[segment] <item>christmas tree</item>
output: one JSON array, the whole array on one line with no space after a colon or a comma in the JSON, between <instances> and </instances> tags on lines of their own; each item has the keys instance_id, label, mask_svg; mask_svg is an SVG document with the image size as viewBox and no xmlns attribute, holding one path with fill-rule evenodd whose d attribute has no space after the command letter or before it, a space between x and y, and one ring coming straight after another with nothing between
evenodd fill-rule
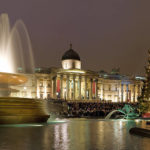
<instances>
[{"instance_id":1,"label":"christmas tree","mask_svg":"<svg viewBox=\"0 0 150 150\"><path fill-rule=\"evenodd\" d=\"M148 52L149 56L148 59L148 63L146 67L145 68L145 73L146 79L147 80L143 81L143 85L142 92L140 97L138 97L139 107L139 112L141 113L145 113L149 111L150 109L150 49Z\"/></svg>"}]
</instances>

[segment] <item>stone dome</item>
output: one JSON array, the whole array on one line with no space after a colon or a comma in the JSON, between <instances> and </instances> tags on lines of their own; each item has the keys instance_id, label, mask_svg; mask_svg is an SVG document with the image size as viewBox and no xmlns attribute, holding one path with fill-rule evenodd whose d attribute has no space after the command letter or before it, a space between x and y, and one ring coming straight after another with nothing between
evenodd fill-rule
<instances>
[{"instance_id":1,"label":"stone dome","mask_svg":"<svg viewBox=\"0 0 150 150\"><path fill-rule=\"evenodd\" d=\"M80 58L77 52L72 49L72 44L70 44L70 49L65 52L62 57L62 60L69 60L67 59L79 60L80 62Z\"/></svg>"},{"instance_id":2,"label":"stone dome","mask_svg":"<svg viewBox=\"0 0 150 150\"><path fill-rule=\"evenodd\" d=\"M62 57L62 68L65 69L81 69L81 63L80 58L77 52L75 52L72 48L72 44L70 44L70 49L64 53L64 55Z\"/></svg>"}]
</instances>

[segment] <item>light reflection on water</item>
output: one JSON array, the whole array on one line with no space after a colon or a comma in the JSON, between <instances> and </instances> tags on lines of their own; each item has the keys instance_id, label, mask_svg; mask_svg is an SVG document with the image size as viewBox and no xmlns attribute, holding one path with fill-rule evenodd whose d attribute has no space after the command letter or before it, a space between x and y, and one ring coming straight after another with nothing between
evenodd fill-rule
<instances>
[{"instance_id":1,"label":"light reflection on water","mask_svg":"<svg viewBox=\"0 0 150 150\"><path fill-rule=\"evenodd\" d=\"M57 119L55 120L49 120L48 123L42 124L35 124L13 125L0 125L0 150L16 150L16 148L20 150L54 150L52 149L61 150L118 150L145 150L149 150L150 144L150 139L142 137L131 135L129 133L129 128L137 126L147 127L144 121L138 120L134 121L130 120L107 120L107 121L100 119Z\"/></svg>"}]
</instances>

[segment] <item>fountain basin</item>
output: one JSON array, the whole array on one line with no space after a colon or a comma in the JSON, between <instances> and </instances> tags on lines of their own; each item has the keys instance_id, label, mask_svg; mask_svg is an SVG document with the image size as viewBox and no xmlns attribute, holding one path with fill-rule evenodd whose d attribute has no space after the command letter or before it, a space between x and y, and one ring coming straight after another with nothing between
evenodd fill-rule
<instances>
[{"instance_id":1,"label":"fountain basin","mask_svg":"<svg viewBox=\"0 0 150 150\"><path fill-rule=\"evenodd\" d=\"M18 85L26 83L28 79L27 78L25 75L21 74L16 74L8 73L0 72L0 97L9 97L11 92L18 91L15 89L10 88L11 85L15 86Z\"/></svg>"},{"instance_id":2,"label":"fountain basin","mask_svg":"<svg viewBox=\"0 0 150 150\"><path fill-rule=\"evenodd\" d=\"M7 73L0 72L0 84L16 85L22 84L26 82L27 82L27 77L25 77L25 76L21 74L17 74Z\"/></svg>"},{"instance_id":3,"label":"fountain basin","mask_svg":"<svg viewBox=\"0 0 150 150\"><path fill-rule=\"evenodd\" d=\"M44 100L30 99L26 98L10 97L0 97L0 124L11 124L28 123L35 123L46 122L50 116L47 111L46 106L46 101Z\"/></svg>"}]
</instances>

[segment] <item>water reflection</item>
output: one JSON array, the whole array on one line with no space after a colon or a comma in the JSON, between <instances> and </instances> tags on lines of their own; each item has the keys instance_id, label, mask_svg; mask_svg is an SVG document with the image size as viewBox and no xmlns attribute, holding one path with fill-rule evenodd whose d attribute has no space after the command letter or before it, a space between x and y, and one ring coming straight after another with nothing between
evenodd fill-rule
<instances>
[{"instance_id":1,"label":"water reflection","mask_svg":"<svg viewBox=\"0 0 150 150\"><path fill-rule=\"evenodd\" d=\"M52 149L61 150L78 150L76 149L83 150L122 150L129 149L135 150L140 149L145 150L149 150L150 144L150 138L143 138L138 136L130 135L128 131L132 127L137 126L141 126L146 128L147 126L144 121L129 121L121 120L113 121L115 120L106 121L98 119L70 119L64 122L57 122L53 123L49 122L48 124L42 124L38 126L32 126L34 125L28 126L24 125L16 127L12 126L0 126L0 150L14 150L18 149L25 150L54 150Z\"/></svg>"},{"instance_id":2,"label":"water reflection","mask_svg":"<svg viewBox=\"0 0 150 150\"><path fill-rule=\"evenodd\" d=\"M69 149L68 146L69 141L68 132L68 124L64 124L60 126L61 125L58 125L54 126L54 134L55 132L54 137L54 148L57 149L62 150L60 149L64 150L62 149L68 150Z\"/></svg>"}]
</instances>

